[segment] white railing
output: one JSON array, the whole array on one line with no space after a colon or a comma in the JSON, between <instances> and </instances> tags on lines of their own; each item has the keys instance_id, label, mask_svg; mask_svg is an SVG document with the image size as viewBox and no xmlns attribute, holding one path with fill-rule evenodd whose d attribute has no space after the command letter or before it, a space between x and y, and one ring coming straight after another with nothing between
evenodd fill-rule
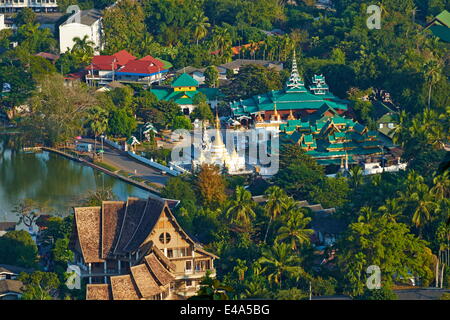
<instances>
[{"instance_id":1,"label":"white railing","mask_svg":"<svg viewBox=\"0 0 450 320\"><path fill-rule=\"evenodd\" d=\"M116 143L105 138L104 140L104 144L105 142L106 144L115 148L119 150L123 150L123 147Z\"/></svg>"},{"instance_id":2,"label":"white railing","mask_svg":"<svg viewBox=\"0 0 450 320\"><path fill-rule=\"evenodd\" d=\"M161 171L163 171L169 174L175 176L177 176L181 173L171 168L170 168L156 162L150 160L144 157L137 155L134 153L130 151L128 151L127 154L136 160L153 167Z\"/></svg>"}]
</instances>

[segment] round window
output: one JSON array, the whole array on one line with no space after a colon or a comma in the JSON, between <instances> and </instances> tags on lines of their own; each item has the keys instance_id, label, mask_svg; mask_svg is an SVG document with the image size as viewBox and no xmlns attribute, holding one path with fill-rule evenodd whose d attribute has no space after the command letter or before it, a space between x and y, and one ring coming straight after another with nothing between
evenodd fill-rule
<instances>
[{"instance_id":1,"label":"round window","mask_svg":"<svg viewBox=\"0 0 450 320\"><path fill-rule=\"evenodd\" d=\"M170 234L166 232L167 233L161 233L160 237L159 235L159 240L162 244L166 244L170 242L171 238Z\"/></svg>"}]
</instances>

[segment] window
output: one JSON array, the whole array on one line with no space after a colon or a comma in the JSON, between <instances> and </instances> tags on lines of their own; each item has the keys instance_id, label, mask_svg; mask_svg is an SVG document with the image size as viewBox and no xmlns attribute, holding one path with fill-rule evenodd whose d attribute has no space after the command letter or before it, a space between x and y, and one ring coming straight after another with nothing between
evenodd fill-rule
<instances>
[{"instance_id":1,"label":"window","mask_svg":"<svg viewBox=\"0 0 450 320\"><path fill-rule=\"evenodd\" d=\"M168 249L167 252L167 257L169 258L173 258L173 249Z\"/></svg>"},{"instance_id":2,"label":"window","mask_svg":"<svg viewBox=\"0 0 450 320\"><path fill-rule=\"evenodd\" d=\"M191 287L193 284L192 280L186 280L185 284L187 288L188 287Z\"/></svg>"},{"instance_id":3,"label":"window","mask_svg":"<svg viewBox=\"0 0 450 320\"><path fill-rule=\"evenodd\" d=\"M192 261L186 261L185 266L185 270L188 271L192 271Z\"/></svg>"},{"instance_id":4,"label":"window","mask_svg":"<svg viewBox=\"0 0 450 320\"><path fill-rule=\"evenodd\" d=\"M171 238L170 234L166 232L167 233L161 233L159 237L159 241L163 244L168 244L170 242Z\"/></svg>"}]
</instances>

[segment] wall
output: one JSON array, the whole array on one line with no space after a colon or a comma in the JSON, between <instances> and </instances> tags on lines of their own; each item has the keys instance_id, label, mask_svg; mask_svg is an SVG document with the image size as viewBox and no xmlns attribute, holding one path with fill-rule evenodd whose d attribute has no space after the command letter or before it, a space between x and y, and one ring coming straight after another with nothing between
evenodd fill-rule
<instances>
[{"instance_id":1,"label":"wall","mask_svg":"<svg viewBox=\"0 0 450 320\"><path fill-rule=\"evenodd\" d=\"M81 39L85 36L89 36L87 38L95 44L94 48L96 53L98 53L98 48L101 48L101 31L100 20L97 20L92 26L82 25L84 24L74 23L64 24L59 27L60 33L60 52L63 53L67 51L73 47L74 43L73 38L78 37Z\"/></svg>"},{"instance_id":2,"label":"wall","mask_svg":"<svg viewBox=\"0 0 450 320\"><path fill-rule=\"evenodd\" d=\"M141 156L139 156L129 151L128 150L128 155L137 160L153 167L159 170L167 172L169 174L174 176L178 176L180 173L177 171L169 168L158 163L152 161L148 159Z\"/></svg>"}]
</instances>

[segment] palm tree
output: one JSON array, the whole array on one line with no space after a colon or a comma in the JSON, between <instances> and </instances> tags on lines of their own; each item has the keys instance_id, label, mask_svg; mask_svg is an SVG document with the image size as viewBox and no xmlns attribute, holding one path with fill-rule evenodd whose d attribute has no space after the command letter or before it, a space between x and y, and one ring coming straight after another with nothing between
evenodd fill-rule
<instances>
[{"instance_id":1,"label":"palm tree","mask_svg":"<svg viewBox=\"0 0 450 320\"><path fill-rule=\"evenodd\" d=\"M428 105L428 109L429 107L430 109L431 99L432 86L438 82L439 82L442 76L442 70L443 66L441 61L437 59L433 59L431 60L425 64L425 75L429 83Z\"/></svg>"},{"instance_id":2,"label":"palm tree","mask_svg":"<svg viewBox=\"0 0 450 320\"><path fill-rule=\"evenodd\" d=\"M232 42L230 33L228 29L229 28L216 26L213 29L213 34L212 41L213 47L215 47L219 52L220 57L225 57L227 61L231 58L231 48Z\"/></svg>"},{"instance_id":3,"label":"palm tree","mask_svg":"<svg viewBox=\"0 0 450 320\"><path fill-rule=\"evenodd\" d=\"M90 36L86 35L82 38L77 37L73 38L73 40L74 44L72 48L71 52L78 56L80 60L84 63L89 63L92 58L94 54L94 47L95 43L93 41L89 40L89 37Z\"/></svg>"},{"instance_id":4,"label":"palm tree","mask_svg":"<svg viewBox=\"0 0 450 320\"><path fill-rule=\"evenodd\" d=\"M263 265L267 266L268 278L269 281L279 285L280 289L282 285L283 277L289 275L294 276L305 275L303 268L299 266L300 260L298 256L292 253L291 249L289 244L283 243L275 243L272 247L268 248L266 247L262 249L262 256L258 261Z\"/></svg>"},{"instance_id":5,"label":"palm tree","mask_svg":"<svg viewBox=\"0 0 450 320\"><path fill-rule=\"evenodd\" d=\"M208 33L208 29L211 25L208 21L208 17L206 17L202 11L198 11L193 18L191 23L196 41L197 46L198 45L200 40L206 37L207 33Z\"/></svg>"},{"instance_id":6,"label":"palm tree","mask_svg":"<svg viewBox=\"0 0 450 320\"><path fill-rule=\"evenodd\" d=\"M350 176L350 185L353 187L351 188L356 188L363 183L363 171L361 167L359 166L354 166L349 170Z\"/></svg>"},{"instance_id":7,"label":"palm tree","mask_svg":"<svg viewBox=\"0 0 450 320\"><path fill-rule=\"evenodd\" d=\"M93 107L89 112L89 126L92 131L94 134L94 152L96 152L97 137L105 132L108 126L108 112L102 108L98 106Z\"/></svg>"},{"instance_id":8,"label":"palm tree","mask_svg":"<svg viewBox=\"0 0 450 320\"><path fill-rule=\"evenodd\" d=\"M417 188L416 192L411 195L411 200L414 204L414 211L412 221L420 230L425 224L427 222L431 220L431 216L432 210L436 208L436 203L430 193L429 187L425 184L420 184Z\"/></svg>"},{"instance_id":9,"label":"palm tree","mask_svg":"<svg viewBox=\"0 0 450 320\"><path fill-rule=\"evenodd\" d=\"M279 228L277 236L275 240L277 242L283 242L290 243L292 250L297 250L302 244L310 242L310 235L314 234L314 230L310 229L305 229L312 219L308 217L304 217L303 213L300 208L290 213L285 224Z\"/></svg>"},{"instance_id":10,"label":"palm tree","mask_svg":"<svg viewBox=\"0 0 450 320\"><path fill-rule=\"evenodd\" d=\"M252 199L252 194L242 186L238 186L235 191L234 198L230 202L229 206L226 212L226 216L231 223L235 223L246 228L248 228L251 224L251 219L257 217L253 209L256 204Z\"/></svg>"},{"instance_id":11,"label":"palm tree","mask_svg":"<svg viewBox=\"0 0 450 320\"><path fill-rule=\"evenodd\" d=\"M434 185L430 190L437 200L441 200L445 198L450 198L450 175L449 171L445 171L443 174L435 176L433 180Z\"/></svg>"},{"instance_id":12,"label":"palm tree","mask_svg":"<svg viewBox=\"0 0 450 320\"><path fill-rule=\"evenodd\" d=\"M400 215L402 211L402 207L399 202L399 200L394 198L395 199L387 199L384 205L379 207L379 211L383 213L383 217L387 218L389 221L396 222L396 218Z\"/></svg>"},{"instance_id":13,"label":"palm tree","mask_svg":"<svg viewBox=\"0 0 450 320\"><path fill-rule=\"evenodd\" d=\"M237 273L239 281L243 281L245 278L245 273L248 269L247 264L246 266L246 261L238 258L239 259L236 259L237 264L233 269L233 271Z\"/></svg>"},{"instance_id":14,"label":"palm tree","mask_svg":"<svg viewBox=\"0 0 450 320\"><path fill-rule=\"evenodd\" d=\"M360 214L358 218L358 222L365 223L369 223L375 216L374 212L373 212L372 208L368 207L362 207L360 210Z\"/></svg>"},{"instance_id":15,"label":"palm tree","mask_svg":"<svg viewBox=\"0 0 450 320\"><path fill-rule=\"evenodd\" d=\"M264 243L266 241L268 233L272 220L276 219L281 213L286 202L287 196L284 190L277 186L271 186L266 190L265 194L268 198L265 206L265 210L267 214L268 214L270 218L264 239Z\"/></svg>"}]
</instances>

